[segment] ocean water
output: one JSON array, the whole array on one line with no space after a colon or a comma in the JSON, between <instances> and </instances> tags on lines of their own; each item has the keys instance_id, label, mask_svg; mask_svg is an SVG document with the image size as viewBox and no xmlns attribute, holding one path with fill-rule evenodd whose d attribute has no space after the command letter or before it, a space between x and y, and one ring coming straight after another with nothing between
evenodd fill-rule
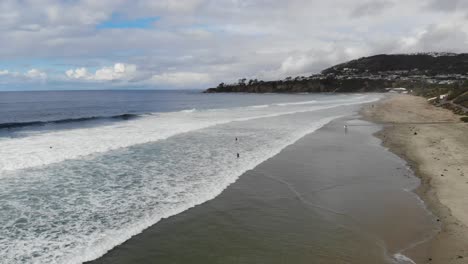
<instances>
[{"instance_id":1,"label":"ocean water","mask_svg":"<svg viewBox=\"0 0 468 264\"><path fill-rule=\"evenodd\" d=\"M278 153L287 146L335 119L355 113L357 105L378 100L380 96L375 94L330 95L222 94L202 94L198 91L78 91L74 92L22 92L0 93L0 263L79 263L95 259L162 219L179 213L216 197L242 174Z\"/></svg>"}]
</instances>

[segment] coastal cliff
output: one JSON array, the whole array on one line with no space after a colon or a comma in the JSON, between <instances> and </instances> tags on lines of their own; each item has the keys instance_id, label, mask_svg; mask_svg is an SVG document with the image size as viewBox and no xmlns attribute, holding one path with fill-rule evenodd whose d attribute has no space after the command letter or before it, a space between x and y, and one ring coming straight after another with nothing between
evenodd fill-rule
<instances>
[{"instance_id":1,"label":"coastal cliff","mask_svg":"<svg viewBox=\"0 0 468 264\"><path fill-rule=\"evenodd\" d=\"M268 81L240 79L237 83L229 84L221 83L217 87L207 89L204 93L225 93L234 92L257 93L300 93L333 92L341 93L356 92L382 92L389 87L404 87L419 90L438 88L458 89L460 87L468 87L468 54L440 53L420 53L412 54L377 55L362 58L337 65L324 70L319 74L315 74L308 76L288 77L284 80Z\"/></svg>"},{"instance_id":2,"label":"coastal cliff","mask_svg":"<svg viewBox=\"0 0 468 264\"><path fill-rule=\"evenodd\" d=\"M225 93L232 92L259 93L297 93L340 92L384 92L386 87L392 87L392 81L382 80L373 80L369 79L365 80L353 79L339 79L328 77L321 79L310 79L299 77L292 80L264 81L254 81L247 84L245 83L241 83L230 85L221 84L215 88L210 88L205 91L205 93L217 93L221 92Z\"/></svg>"}]
</instances>

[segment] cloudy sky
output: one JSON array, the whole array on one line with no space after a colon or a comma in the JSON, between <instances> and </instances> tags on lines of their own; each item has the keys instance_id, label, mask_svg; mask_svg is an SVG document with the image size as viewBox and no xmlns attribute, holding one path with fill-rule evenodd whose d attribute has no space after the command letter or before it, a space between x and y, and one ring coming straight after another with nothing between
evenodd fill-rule
<instances>
[{"instance_id":1,"label":"cloudy sky","mask_svg":"<svg viewBox=\"0 0 468 264\"><path fill-rule=\"evenodd\" d=\"M0 0L0 90L89 89L163 89L206 88L222 82L232 82L242 77L270 80L299 75L309 75L337 63L373 54L439 51L466 52L468 48L468 0L237 0L27 0Z\"/></svg>"}]
</instances>

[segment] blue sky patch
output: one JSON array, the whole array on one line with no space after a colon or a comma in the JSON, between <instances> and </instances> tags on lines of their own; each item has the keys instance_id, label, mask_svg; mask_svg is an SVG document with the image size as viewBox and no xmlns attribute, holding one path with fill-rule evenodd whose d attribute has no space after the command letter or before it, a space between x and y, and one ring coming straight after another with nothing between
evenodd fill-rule
<instances>
[{"instance_id":1,"label":"blue sky patch","mask_svg":"<svg viewBox=\"0 0 468 264\"><path fill-rule=\"evenodd\" d=\"M108 20L101 23L96 26L97 29L116 29L120 28L127 29L134 28L145 29L150 28L152 27L154 22L158 21L161 18L158 16L133 19L126 19L121 16L117 14L113 14L111 18L111 19Z\"/></svg>"}]
</instances>

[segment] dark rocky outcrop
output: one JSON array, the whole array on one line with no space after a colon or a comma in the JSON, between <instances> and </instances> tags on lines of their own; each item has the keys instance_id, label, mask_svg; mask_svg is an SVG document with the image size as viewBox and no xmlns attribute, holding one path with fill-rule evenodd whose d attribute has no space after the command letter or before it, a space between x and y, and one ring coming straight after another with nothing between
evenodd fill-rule
<instances>
[{"instance_id":1,"label":"dark rocky outcrop","mask_svg":"<svg viewBox=\"0 0 468 264\"><path fill-rule=\"evenodd\" d=\"M327 79L316 80L312 79L312 80L307 79L279 81L269 81L265 82L261 81L257 83L251 84L221 85L215 88L211 88L205 91L206 93L221 92L227 93L232 92L259 93L305 93L328 92L338 92L342 93L347 92L383 92L386 87L392 87L392 82L384 80L369 80L354 79L340 80L333 78L325 78Z\"/></svg>"}]
</instances>

